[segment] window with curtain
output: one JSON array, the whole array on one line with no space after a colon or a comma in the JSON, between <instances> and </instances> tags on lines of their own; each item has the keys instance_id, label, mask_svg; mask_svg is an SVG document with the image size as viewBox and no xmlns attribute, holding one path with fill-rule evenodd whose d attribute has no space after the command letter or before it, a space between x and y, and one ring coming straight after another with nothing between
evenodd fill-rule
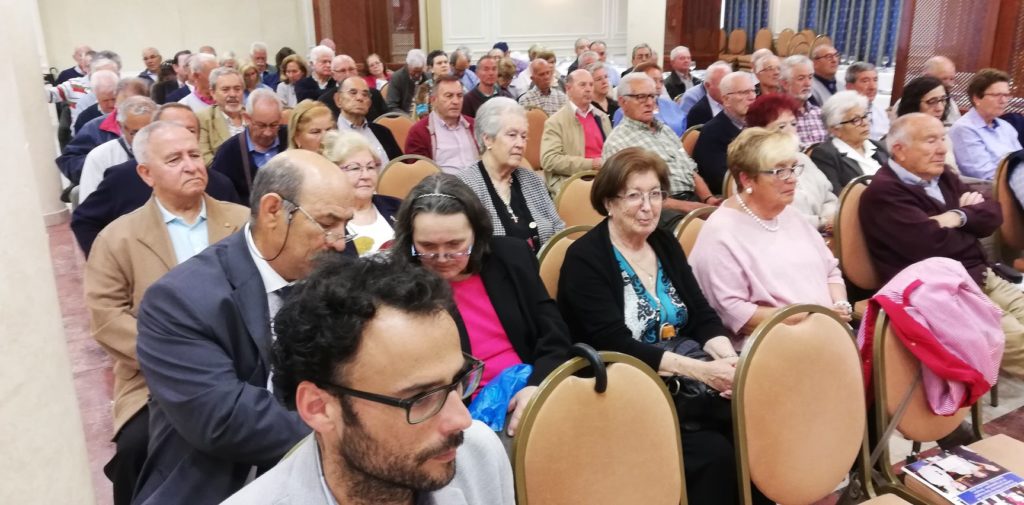
<instances>
[{"instance_id":1,"label":"window with curtain","mask_svg":"<svg viewBox=\"0 0 1024 505\"><path fill-rule=\"evenodd\" d=\"M746 51L750 51L753 46L754 39L758 31L762 28L768 28L768 12L769 0L724 0L723 4L724 14L724 22L723 27L728 35L733 29L743 28L747 34L747 46Z\"/></svg>"},{"instance_id":2,"label":"window with curtain","mask_svg":"<svg viewBox=\"0 0 1024 505\"><path fill-rule=\"evenodd\" d=\"M893 66L902 0L801 0L801 13L800 26L812 29L817 33L829 35L841 56L843 64L857 61L867 61L879 66Z\"/></svg>"}]
</instances>

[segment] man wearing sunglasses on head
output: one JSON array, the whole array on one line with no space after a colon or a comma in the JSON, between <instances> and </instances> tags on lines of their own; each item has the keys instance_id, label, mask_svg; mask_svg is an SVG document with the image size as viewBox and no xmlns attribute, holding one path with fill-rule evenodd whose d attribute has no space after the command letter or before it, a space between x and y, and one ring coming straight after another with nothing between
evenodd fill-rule
<instances>
[{"instance_id":1,"label":"man wearing sunglasses on head","mask_svg":"<svg viewBox=\"0 0 1024 505\"><path fill-rule=\"evenodd\" d=\"M278 339L274 346L275 388L283 393L287 404L314 430L279 465L229 499L226 504L468 504L514 504L511 467L497 436L482 423L472 421L462 400L469 398L480 384L484 363L462 352L456 323L447 311L453 300L447 283L439 277L403 261L374 257L352 261L336 257L323 262L275 317Z\"/></svg>"}]
</instances>

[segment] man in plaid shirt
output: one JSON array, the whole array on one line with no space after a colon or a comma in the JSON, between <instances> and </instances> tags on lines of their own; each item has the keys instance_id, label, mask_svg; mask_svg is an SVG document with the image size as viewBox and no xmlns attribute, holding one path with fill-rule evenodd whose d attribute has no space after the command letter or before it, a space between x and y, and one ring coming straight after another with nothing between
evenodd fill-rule
<instances>
[{"instance_id":1,"label":"man in plaid shirt","mask_svg":"<svg viewBox=\"0 0 1024 505\"><path fill-rule=\"evenodd\" d=\"M710 205L716 205L722 201L713 195L704 181L697 173L697 164L684 152L679 138L672 129L654 117L654 107L658 96L653 79L643 73L630 73L621 79L617 92L624 116L605 141L601 159L606 160L619 151L628 147L641 147L654 153L667 163L670 188L665 188L672 197L664 201L664 208L685 212Z\"/></svg>"},{"instance_id":2,"label":"man in plaid shirt","mask_svg":"<svg viewBox=\"0 0 1024 505\"><path fill-rule=\"evenodd\" d=\"M820 107L811 101L813 80L813 65L808 57L801 55L794 55L783 60L781 68L781 78L783 90L802 104L801 112L798 116L796 128L799 137L801 150L827 139L828 133L822 120Z\"/></svg>"},{"instance_id":3,"label":"man in plaid shirt","mask_svg":"<svg viewBox=\"0 0 1024 505\"><path fill-rule=\"evenodd\" d=\"M553 66L544 59L536 58L531 64L531 79L534 85L517 99L519 104L526 108L539 108L543 110L550 116L554 114L566 104L567 98L564 92L552 87Z\"/></svg>"}]
</instances>

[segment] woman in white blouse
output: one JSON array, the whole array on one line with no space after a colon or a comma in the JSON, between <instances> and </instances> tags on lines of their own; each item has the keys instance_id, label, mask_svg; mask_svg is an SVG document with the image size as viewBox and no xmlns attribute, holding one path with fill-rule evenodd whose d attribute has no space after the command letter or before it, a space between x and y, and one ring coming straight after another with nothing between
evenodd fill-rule
<instances>
[{"instance_id":1,"label":"woman in white blouse","mask_svg":"<svg viewBox=\"0 0 1024 505\"><path fill-rule=\"evenodd\" d=\"M883 165L888 164L888 154L880 143L869 139L870 125L870 111L867 98L854 91L848 90L838 92L828 99L822 107L822 119L830 134L830 138L813 148L811 158L832 184L833 193L838 195L851 180L862 175L872 175Z\"/></svg>"},{"instance_id":2,"label":"woman in white blouse","mask_svg":"<svg viewBox=\"0 0 1024 505\"><path fill-rule=\"evenodd\" d=\"M293 54L288 56L283 60L279 71L281 76L276 92L284 108L294 108L297 102L294 88L294 84L308 75L308 66L305 60L299 54Z\"/></svg>"}]
</instances>

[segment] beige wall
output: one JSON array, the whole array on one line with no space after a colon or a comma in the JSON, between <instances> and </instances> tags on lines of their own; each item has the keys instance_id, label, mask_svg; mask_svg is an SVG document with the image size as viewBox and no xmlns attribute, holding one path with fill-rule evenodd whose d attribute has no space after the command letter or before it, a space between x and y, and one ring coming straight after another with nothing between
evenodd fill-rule
<instances>
[{"instance_id":1,"label":"beige wall","mask_svg":"<svg viewBox=\"0 0 1024 505\"><path fill-rule=\"evenodd\" d=\"M769 5L769 27L773 33L777 35L782 31L787 28L791 29L795 31L799 31L800 5L800 0L772 0Z\"/></svg>"},{"instance_id":2,"label":"beige wall","mask_svg":"<svg viewBox=\"0 0 1024 505\"><path fill-rule=\"evenodd\" d=\"M147 46L157 47L166 60L179 50L187 48L195 52L200 45L211 45L220 53L232 50L240 57L247 55L251 42L259 40L269 45L271 61L279 47L286 46L304 54L312 42L312 23L306 20L312 17L310 0L254 0L238 1L216 0L131 1L121 0L40 0L39 9L49 65L63 70L73 64L71 57L74 46L85 42L95 49L111 49L120 54L123 60L125 73L142 70L141 49Z\"/></svg>"}]
</instances>

